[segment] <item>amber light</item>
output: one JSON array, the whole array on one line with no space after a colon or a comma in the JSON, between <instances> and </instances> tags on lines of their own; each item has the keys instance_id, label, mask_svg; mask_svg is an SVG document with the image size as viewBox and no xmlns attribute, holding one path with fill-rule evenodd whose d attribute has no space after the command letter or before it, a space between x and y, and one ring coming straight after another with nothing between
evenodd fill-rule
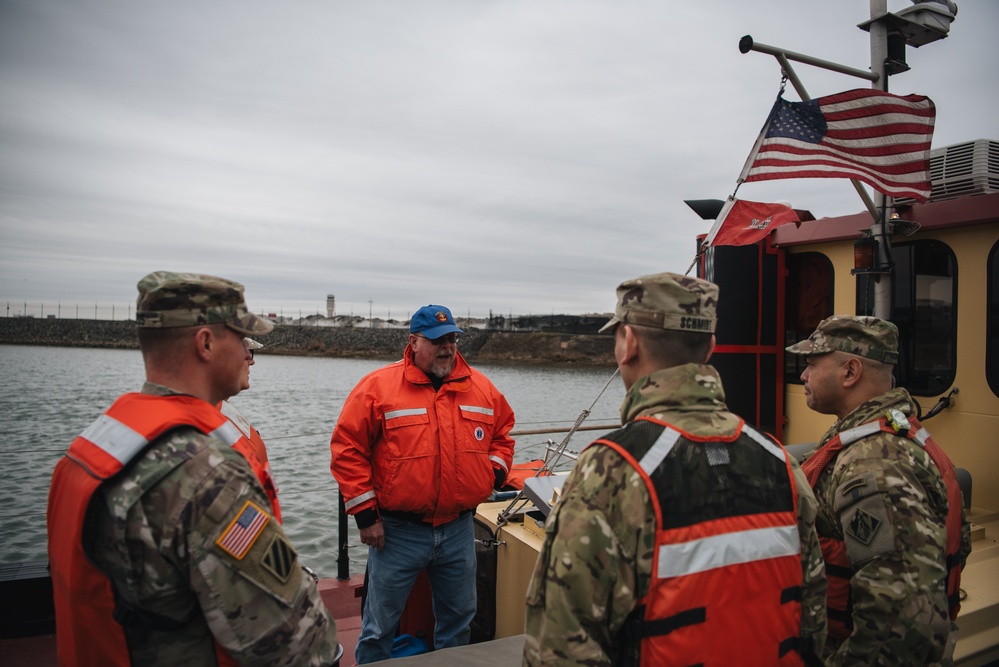
<instances>
[{"instance_id":1,"label":"amber light","mask_svg":"<svg viewBox=\"0 0 999 667\"><path fill-rule=\"evenodd\" d=\"M865 236L858 239L854 245L854 267L855 271L869 271L877 267L878 255L878 244L877 240L868 236Z\"/></svg>"}]
</instances>

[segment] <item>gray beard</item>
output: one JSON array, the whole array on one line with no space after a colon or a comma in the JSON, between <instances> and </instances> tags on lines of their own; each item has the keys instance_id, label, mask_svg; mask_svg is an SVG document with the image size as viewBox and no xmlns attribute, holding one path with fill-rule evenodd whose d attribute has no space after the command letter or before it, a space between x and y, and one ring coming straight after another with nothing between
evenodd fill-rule
<instances>
[{"instance_id":1,"label":"gray beard","mask_svg":"<svg viewBox=\"0 0 999 667\"><path fill-rule=\"evenodd\" d=\"M455 364L455 359L453 356L447 363L443 364L435 361L432 365L430 371L432 375L438 378L443 379L449 375L453 369Z\"/></svg>"}]
</instances>

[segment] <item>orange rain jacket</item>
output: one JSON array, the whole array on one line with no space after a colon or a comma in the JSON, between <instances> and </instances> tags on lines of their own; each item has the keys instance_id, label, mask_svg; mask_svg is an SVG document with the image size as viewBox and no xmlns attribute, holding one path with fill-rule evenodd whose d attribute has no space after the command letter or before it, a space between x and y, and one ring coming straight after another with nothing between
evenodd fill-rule
<instances>
[{"instance_id":1,"label":"orange rain jacket","mask_svg":"<svg viewBox=\"0 0 999 667\"><path fill-rule=\"evenodd\" d=\"M236 448L249 446L239 429L210 404L191 396L181 395L164 396L130 393L122 396L97 420L72 442L68 452L57 464L53 475L47 512L49 561L52 578L56 616L58 664L88 667L130 665L130 659L124 629L114 618L116 603L111 581L89 558L84 545L84 527L91 498L102 484L113 477L161 435L180 426L191 426ZM236 664L218 645L215 655L219 665Z\"/></svg>"},{"instance_id":2,"label":"orange rain jacket","mask_svg":"<svg viewBox=\"0 0 999 667\"><path fill-rule=\"evenodd\" d=\"M508 434L514 424L514 413L505 398L483 374L470 367L460 354L456 354L455 367L437 392L424 372L413 364L408 347L403 360L370 373L357 384L346 401L331 437L331 470L339 485L349 515L371 508L421 514L425 522L438 526L453 520L462 512L473 509L490 495L496 480L494 469L501 470L501 478L510 470L515 442Z\"/></svg>"}]
</instances>

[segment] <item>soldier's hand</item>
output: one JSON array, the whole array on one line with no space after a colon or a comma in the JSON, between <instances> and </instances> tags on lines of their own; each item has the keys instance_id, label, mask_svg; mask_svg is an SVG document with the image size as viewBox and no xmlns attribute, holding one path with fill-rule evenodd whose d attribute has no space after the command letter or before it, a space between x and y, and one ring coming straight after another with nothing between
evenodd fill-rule
<instances>
[{"instance_id":1,"label":"soldier's hand","mask_svg":"<svg viewBox=\"0 0 999 667\"><path fill-rule=\"evenodd\" d=\"M362 543L380 550L384 547L385 539L384 527L381 521L377 521L376 523L366 528L360 529L360 535Z\"/></svg>"}]
</instances>

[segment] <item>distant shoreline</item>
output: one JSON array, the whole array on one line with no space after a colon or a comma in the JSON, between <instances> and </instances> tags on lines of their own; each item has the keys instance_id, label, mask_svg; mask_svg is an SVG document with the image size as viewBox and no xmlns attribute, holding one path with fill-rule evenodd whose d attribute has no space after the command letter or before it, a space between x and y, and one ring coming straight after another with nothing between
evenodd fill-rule
<instances>
[{"instance_id":1,"label":"distant shoreline","mask_svg":"<svg viewBox=\"0 0 999 667\"><path fill-rule=\"evenodd\" d=\"M459 349L468 360L481 362L597 366L614 366L612 335L576 334L541 331L512 332L474 329L467 329L459 344ZM310 327L306 326L278 325L273 332L259 339L265 346L260 354L351 358L398 359L406 345L408 331L404 329ZM138 349L134 322L118 320L42 319L18 317L14 318L0 318L0 344L127 349Z\"/></svg>"}]
</instances>

